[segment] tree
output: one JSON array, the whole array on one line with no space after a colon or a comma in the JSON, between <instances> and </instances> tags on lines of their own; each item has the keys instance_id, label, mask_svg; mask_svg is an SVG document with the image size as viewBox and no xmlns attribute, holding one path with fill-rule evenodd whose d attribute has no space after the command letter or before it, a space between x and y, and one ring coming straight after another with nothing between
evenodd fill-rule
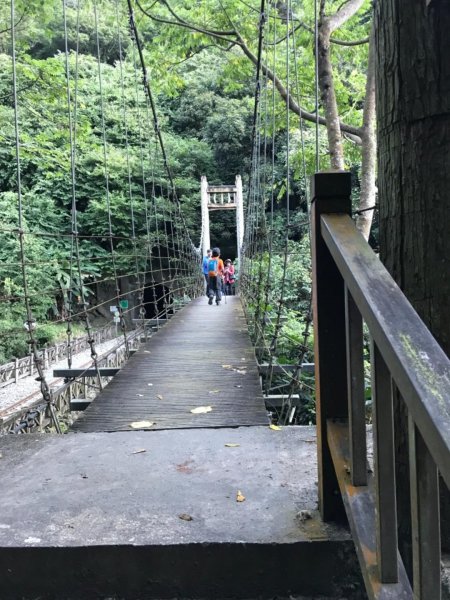
<instances>
[{"instance_id":1,"label":"tree","mask_svg":"<svg viewBox=\"0 0 450 600\"><path fill-rule=\"evenodd\" d=\"M431 0L405 4L397 0L383 0L377 3L375 17L378 92L377 97L378 106L380 229L381 258L397 282L447 354L450 350L450 238L448 228L450 209L450 171L448 159L450 155L450 60L450 2ZM400 403L396 408L398 431L398 489L400 526L409 530L403 516L410 513L404 508L408 505L407 422ZM445 517L448 523L441 531L449 533L447 508ZM407 565L409 548L402 548Z\"/></svg>"},{"instance_id":2,"label":"tree","mask_svg":"<svg viewBox=\"0 0 450 600\"><path fill-rule=\"evenodd\" d=\"M359 208L358 227L366 238L369 234L373 211L369 209L375 204L375 167L376 151L374 122L375 116L375 96L373 63L370 59L364 99L358 99L359 104L363 104L363 110L355 110L355 104L346 96L354 111L362 114L359 123L343 122L341 116L344 101L339 109L331 57L331 46L357 46L368 42L367 36L360 40L335 40L332 34L345 25L351 25L353 29L363 26L367 30L367 16L370 12L368 0L349 0L334 7L337 3L332 0L321 0L318 28L319 32L318 40L319 82L324 116L318 116L318 122L327 127L330 167L337 169L345 169L343 145L344 138L362 147L361 194ZM191 3L163 0L153 3L149 9L144 8L140 0L135 0L138 8L165 32L166 41L182 49L187 59L212 43L231 54L244 56L255 66L258 62L255 39L259 37L255 27L261 3L255 1L242 3L233 0L217 3L212 0L206 5L194 7ZM312 68L312 34L314 30L311 25L312 3L307 3L301 14L291 13L288 27L273 44L280 45L290 36L295 43L295 34L303 36L295 52L308 48L308 52L301 52L302 60L310 63L309 92L310 104L314 94L311 82L314 78ZM317 117L314 110L306 110L292 91L283 81L283 66L262 61L261 71L271 81L290 110L300 118L311 123L316 122ZM276 12L266 9L267 28L274 30L278 22L279 29L287 22L288 8L286 2L275 3ZM350 83L351 59L340 60L345 75L340 84L341 89ZM362 7L364 12L361 22L352 19ZM247 15L242 19L242 4L247 7Z\"/></svg>"}]
</instances>

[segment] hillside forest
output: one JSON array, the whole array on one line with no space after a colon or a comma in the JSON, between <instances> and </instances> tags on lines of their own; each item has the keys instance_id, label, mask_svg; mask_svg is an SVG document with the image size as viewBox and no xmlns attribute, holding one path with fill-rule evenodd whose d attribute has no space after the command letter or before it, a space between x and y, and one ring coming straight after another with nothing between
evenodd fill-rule
<instances>
[{"instance_id":1,"label":"hillside forest","mask_svg":"<svg viewBox=\"0 0 450 600\"><path fill-rule=\"evenodd\" d=\"M65 335L67 316L73 314L73 305L85 296L92 307L117 273L122 278L139 272L143 287L161 235L173 221L182 222L193 246L198 247L201 235L200 178L206 174L209 184L233 184L236 174L242 174L246 203L250 178L258 179L270 244L259 252L257 269L271 269L263 309L272 316L282 311L282 333L277 350L279 362L295 362L299 346L309 353L313 335L303 336L310 310L310 262L308 228L308 180L313 171L330 167L351 170L354 177L353 201L360 229L368 238L375 199L373 100L370 65L371 7L370 0L268 1L261 18L260 0L134 0L14 0L14 28L9 4L0 6L0 363L28 353L25 322L22 258L18 228L26 232L25 277L40 346ZM224 258L237 258L234 214L217 212L211 220L211 243L221 247ZM143 71L129 18L131 6L142 47L146 77L151 89L168 164L162 154L143 80ZM75 195L79 269L72 263ZM261 299L250 294L246 302L249 313L261 310ZM179 204L174 212L171 199L175 191L168 188L167 168L171 173ZM258 114L255 121L255 77L259 55ZM71 327L82 332L83 320L74 318ZM92 311L93 323L100 322L101 311ZM107 159L107 196L105 202L105 155ZM282 300L280 296L280 280L286 278ZM376 223L369 240L376 245ZM13 69L17 75L14 98Z\"/></svg>"}]
</instances>

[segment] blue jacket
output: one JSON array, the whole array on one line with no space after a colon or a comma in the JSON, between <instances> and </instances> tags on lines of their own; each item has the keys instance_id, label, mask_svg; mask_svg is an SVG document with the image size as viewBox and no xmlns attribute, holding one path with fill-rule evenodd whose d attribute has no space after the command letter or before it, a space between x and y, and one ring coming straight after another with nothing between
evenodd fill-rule
<instances>
[{"instance_id":1,"label":"blue jacket","mask_svg":"<svg viewBox=\"0 0 450 600\"><path fill-rule=\"evenodd\" d=\"M211 257L209 257L206 255L203 259L202 267L203 273L204 275L208 275L208 263Z\"/></svg>"}]
</instances>

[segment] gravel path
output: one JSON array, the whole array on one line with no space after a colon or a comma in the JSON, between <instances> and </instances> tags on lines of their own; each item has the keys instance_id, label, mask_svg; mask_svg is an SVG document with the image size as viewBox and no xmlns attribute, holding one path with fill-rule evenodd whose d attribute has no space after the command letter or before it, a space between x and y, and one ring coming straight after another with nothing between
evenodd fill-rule
<instances>
[{"instance_id":1,"label":"gravel path","mask_svg":"<svg viewBox=\"0 0 450 600\"><path fill-rule=\"evenodd\" d=\"M0 415L3 416L11 412L15 412L18 408L17 404L21 399L25 400L19 405L22 408L34 402L35 398L28 397L40 392L40 383L36 381L37 373L33 375L22 379L16 384L11 384L0 389ZM52 365L49 369L45 371L45 376L50 388L57 388L62 384L62 378L53 378L53 370L57 368L67 368L67 358L64 359ZM91 364L90 348L73 356L73 367L80 367ZM96 352L100 356L118 344L124 338L120 336L96 346Z\"/></svg>"}]
</instances>

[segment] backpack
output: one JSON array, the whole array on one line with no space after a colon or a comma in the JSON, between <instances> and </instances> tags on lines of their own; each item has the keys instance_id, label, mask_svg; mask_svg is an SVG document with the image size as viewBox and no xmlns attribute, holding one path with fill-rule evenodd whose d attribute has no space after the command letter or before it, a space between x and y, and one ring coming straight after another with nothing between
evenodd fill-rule
<instances>
[{"instance_id":1,"label":"backpack","mask_svg":"<svg viewBox=\"0 0 450 600\"><path fill-rule=\"evenodd\" d=\"M208 275L211 276L217 276L218 274L218 266L219 262L218 258L210 258L208 261Z\"/></svg>"}]
</instances>

